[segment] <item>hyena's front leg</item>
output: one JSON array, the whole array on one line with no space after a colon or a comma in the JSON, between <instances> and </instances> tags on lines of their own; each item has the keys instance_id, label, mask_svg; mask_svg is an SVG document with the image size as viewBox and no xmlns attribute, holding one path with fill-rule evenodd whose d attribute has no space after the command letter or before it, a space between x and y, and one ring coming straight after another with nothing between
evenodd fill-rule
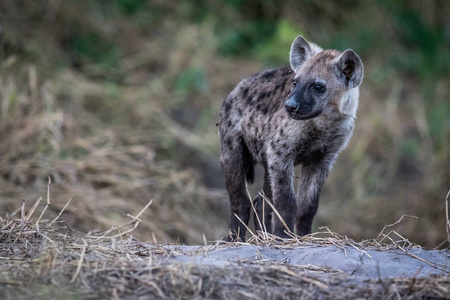
<instances>
[{"instance_id":1,"label":"hyena's front leg","mask_svg":"<svg viewBox=\"0 0 450 300\"><path fill-rule=\"evenodd\" d=\"M272 214L272 222L273 234L282 238L288 238L287 229L294 232L294 223L297 212L297 203L293 186L294 171L293 170L293 162L285 164L277 162L269 166L270 178L272 191L273 203L276 210L281 217L288 228L283 224L275 212Z\"/></svg>"},{"instance_id":2,"label":"hyena's front leg","mask_svg":"<svg viewBox=\"0 0 450 300\"><path fill-rule=\"evenodd\" d=\"M298 191L297 190L298 206L299 206L296 218L296 227L298 235L305 235L311 233L313 219L318 209L319 199L321 189L331 167L331 163L318 162L320 163L311 163L303 165L299 182Z\"/></svg>"}]
</instances>

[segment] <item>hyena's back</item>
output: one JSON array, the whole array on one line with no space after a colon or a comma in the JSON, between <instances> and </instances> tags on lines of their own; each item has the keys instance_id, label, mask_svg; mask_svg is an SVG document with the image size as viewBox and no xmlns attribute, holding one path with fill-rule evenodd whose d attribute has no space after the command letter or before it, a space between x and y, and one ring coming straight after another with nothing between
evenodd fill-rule
<instances>
[{"instance_id":1,"label":"hyena's back","mask_svg":"<svg viewBox=\"0 0 450 300\"><path fill-rule=\"evenodd\" d=\"M276 122L277 116L284 112L284 102L291 90L292 86L292 79L295 75L290 67L287 66L278 68L267 70L249 77L241 81L229 95L223 104L219 118L219 130L221 145L221 149L227 149L233 154L238 148L242 147L244 159L247 165L239 166L235 166L246 168L249 173L248 179L252 179L252 161L263 164L266 160L264 149L265 142L273 138L272 136L273 130L272 126L277 126Z\"/></svg>"}]
</instances>

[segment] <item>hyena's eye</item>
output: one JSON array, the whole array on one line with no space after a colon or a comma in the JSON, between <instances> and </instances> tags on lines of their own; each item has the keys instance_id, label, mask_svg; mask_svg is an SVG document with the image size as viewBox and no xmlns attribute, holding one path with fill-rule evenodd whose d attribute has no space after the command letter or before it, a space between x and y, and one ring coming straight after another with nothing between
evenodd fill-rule
<instances>
[{"instance_id":1,"label":"hyena's eye","mask_svg":"<svg viewBox=\"0 0 450 300\"><path fill-rule=\"evenodd\" d=\"M319 93L323 93L325 90L326 89L324 85L316 83L316 84L313 85L313 89L317 92Z\"/></svg>"},{"instance_id":2,"label":"hyena's eye","mask_svg":"<svg viewBox=\"0 0 450 300\"><path fill-rule=\"evenodd\" d=\"M297 82L297 80L293 80L293 85L296 86Z\"/></svg>"}]
</instances>

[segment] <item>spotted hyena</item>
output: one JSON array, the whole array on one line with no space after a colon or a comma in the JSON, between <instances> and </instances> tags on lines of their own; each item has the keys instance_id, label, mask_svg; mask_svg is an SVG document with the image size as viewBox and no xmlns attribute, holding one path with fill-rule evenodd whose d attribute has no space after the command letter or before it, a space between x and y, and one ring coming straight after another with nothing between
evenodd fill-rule
<instances>
[{"instance_id":1,"label":"spotted hyena","mask_svg":"<svg viewBox=\"0 0 450 300\"><path fill-rule=\"evenodd\" d=\"M340 151L345 148L353 132L359 96L359 89L363 76L363 65L357 54L351 49L341 52L334 50L324 50L312 43L307 42L302 36L298 36L293 43L290 52L290 66L267 70L242 80L229 95L222 105L218 123L221 149L221 163L230 200L231 212L230 230L228 240L244 240L246 229L243 223L248 224L251 210L251 203L247 195L245 180L252 183L254 175L254 166L257 162L265 168L263 193L270 200L290 231L294 232L294 224L298 235L310 234L313 218L317 211L321 188ZM258 216L266 230L280 237L288 237L284 226L277 216L267 204L263 210L263 199L259 194L254 201ZM294 169L295 165L303 165L298 185L297 198L294 191ZM260 230L260 223L255 220L256 229Z\"/></svg>"}]
</instances>

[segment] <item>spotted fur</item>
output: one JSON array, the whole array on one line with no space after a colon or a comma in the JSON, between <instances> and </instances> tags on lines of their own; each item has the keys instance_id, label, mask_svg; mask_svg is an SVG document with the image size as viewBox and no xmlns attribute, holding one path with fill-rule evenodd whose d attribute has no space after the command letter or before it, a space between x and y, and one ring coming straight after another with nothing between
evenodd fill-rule
<instances>
[{"instance_id":1,"label":"spotted fur","mask_svg":"<svg viewBox=\"0 0 450 300\"><path fill-rule=\"evenodd\" d=\"M245 182L253 182L254 164L261 164L265 170L263 193L272 203L291 231L301 235L310 233L313 219L317 211L320 192L323 184L338 154L347 144L353 132L359 95L359 88L363 75L363 65L358 56L351 50L347 50L342 53L336 50L324 50L299 36L292 45L290 55L290 66L267 70L242 80L229 95L223 104L218 121L221 150L221 163L230 200L231 215L230 230L228 240L244 240L246 230L244 224L248 224L251 211L251 203L247 195ZM272 212L267 204L263 210L263 199L258 195L254 201L258 216L267 231L281 237L287 237L284 225ZM297 197L294 192L294 165L302 165ZM256 229L261 230L259 222L255 221Z\"/></svg>"}]
</instances>

